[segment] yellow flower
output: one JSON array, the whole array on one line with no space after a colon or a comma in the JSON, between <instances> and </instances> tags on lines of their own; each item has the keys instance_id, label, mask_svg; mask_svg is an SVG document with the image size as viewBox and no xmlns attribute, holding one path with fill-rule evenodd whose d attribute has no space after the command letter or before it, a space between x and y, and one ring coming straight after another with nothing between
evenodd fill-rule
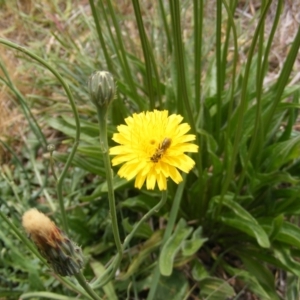
<instances>
[{"instance_id":1,"label":"yellow flower","mask_svg":"<svg viewBox=\"0 0 300 300\"><path fill-rule=\"evenodd\" d=\"M167 178L170 177L174 182L178 183L182 181L182 177L177 169L187 173L192 169L195 163L185 152L198 152L198 146L189 142L195 140L195 135L189 134L185 134L190 130L190 126L186 123L180 124L184 118L180 115L173 114L169 116L167 110L161 111L155 110L152 112L143 112L124 119L127 125L121 125L117 127L118 133L113 134L113 140L121 145L110 148L110 155L117 155L112 160L112 166L124 163L117 173L121 177L130 180L135 177L135 187L141 188L145 181L147 189L154 189L156 181L160 190L167 190Z\"/></svg>"}]
</instances>

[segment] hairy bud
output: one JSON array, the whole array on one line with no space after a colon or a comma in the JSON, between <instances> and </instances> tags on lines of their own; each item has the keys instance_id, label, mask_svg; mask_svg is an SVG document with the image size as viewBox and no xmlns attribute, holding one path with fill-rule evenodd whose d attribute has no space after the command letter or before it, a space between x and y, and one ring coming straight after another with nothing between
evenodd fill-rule
<instances>
[{"instance_id":1,"label":"hairy bud","mask_svg":"<svg viewBox=\"0 0 300 300\"><path fill-rule=\"evenodd\" d=\"M70 276L78 273L83 266L83 257L81 248L68 238L47 216L35 209L31 209L24 213L22 220L22 224L25 230L37 247L42 256L46 259L56 273L62 276Z\"/></svg>"},{"instance_id":2,"label":"hairy bud","mask_svg":"<svg viewBox=\"0 0 300 300\"><path fill-rule=\"evenodd\" d=\"M111 103L115 96L116 88L114 80L112 74L106 71L96 71L89 77L88 84L88 89L90 96L91 100L97 107L101 107L105 106L106 107Z\"/></svg>"}]
</instances>

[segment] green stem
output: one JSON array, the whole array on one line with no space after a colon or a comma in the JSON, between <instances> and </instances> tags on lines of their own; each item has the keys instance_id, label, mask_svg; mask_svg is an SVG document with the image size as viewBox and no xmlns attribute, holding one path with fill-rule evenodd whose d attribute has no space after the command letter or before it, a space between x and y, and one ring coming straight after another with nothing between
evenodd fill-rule
<instances>
[{"instance_id":1,"label":"green stem","mask_svg":"<svg viewBox=\"0 0 300 300\"><path fill-rule=\"evenodd\" d=\"M101 47L105 57L107 65L109 71L115 75L115 73L116 73L114 69L112 60L108 52L104 38L102 32L100 25L102 23L100 23L96 8L95 7L94 0L89 0L89 2L91 9L92 14L94 19L94 23L96 27L96 29Z\"/></svg>"},{"instance_id":2,"label":"green stem","mask_svg":"<svg viewBox=\"0 0 300 300\"><path fill-rule=\"evenodd\" d=\"M236 159L238 152L240 148L240 142L242 134L243 125L245 112L247 111L248 103L247 95L248 89L248 83L251 66L254 52L259 35L262 26L269 7L272 1L269 1L265 7L262 14L254 34L250 48L248 52L248 58L245 69L244 73L244 77L242 82L241 99L239 105L237 109L238 116L237 120L235 124L236 129L233 146L233 149L231 153L230 164L227 169L227 173L222 185L220 205L218 207L215 213L215 217L220 216L223 200L232 179L232 178L236 164Z\"/></svg>"},{"instance_id":3,"label":"green stem","mask_svg":"<svg viewBox=\"0 0 300 300\"><path fill-rule=\"evenodd\" d=\"M168 27L167 15L165 11L164 5L164 1L160 0L159 1L159 10L161 14L161 17L167 40L167 48L169 53L172 53L172 41L170 31Z\"/></svg>"},{"instance_id":4,"label":"green stem","mask_svg":"<svg viewBox=\"0 0 300 300\"><path fill-rule=\"evenodd\" d=\"M68 234L68 228L66 215L64 205L62 191L63 182L74 156L76 152L80 137L80 124L79 117L75 103L71 92L68 85L63 79L61 75L56 71L55 67L53 67L43 59L35 54L29 50L16 44L1 38L0 39L0 44L4 45L17 50L25 54L34 60L38 62L50 71L57 79L61 84L65 91L70 103L74 117L75 122L76 130L75 140L73 146L63 169L58 179L57 184L57 192L62 219L63 228L66 234Z\"/></svg>"},{"instance_id":5,"label":"green stem","mask_svg":"<svg viewBox=\"0 0 300 300\"><path fill-rule=\"evenodd\" d=\"M107 118L106 120L107 109L103 107L97 107L98 118L99 122L100 138L100 145L103 155L103 159L106 172L106 176L108 191L109 204L112 224L112 228L114 236L116 246L119 257L122 257L123 249L122 251L122 246L119 233L115 201L112 171L111 167L109 154L109 150L107 138Z\"/></svg>"},{"instance_id":6,"label":"green stem","mask_svg":"<svg viewBox=\"0 0 300 300\"><path fill-rule=\"evenodd\" d=\"M146 101L143 101L137 91L137 86L135 82L134 81L131 69L128 62L127 53L124 46L122 34L119 24L119 21L115 13L115 12L112 1L111 0L107 0L105 4L106 8L107 7L110 14L118 43L116 50L118 52L121 54L121 60L124 68L123 70L125 74L124 74L132 93L135 100L139 105L140 109L143 110L148 109Z\"/></svg>"},{"instance_id":7,"label":"green stem","mask_svg":"<svg viewBox=\"0 0 300 300\"><path fill-rule=\"evenodd\" d=\"M184 116L187 115L187 118L191 127L192 131L196 136L196 144L200 145L199 137L197 133L195 121L191 105L189 100L187 87L185 67L184 60L184 50L181 32L180 4L180 1L175 1L169 0L173 30L174 48L175 60L178 76L178 82L177 105L177 112ZM196 162L196 166L199 167L201 159L200 158L200 152L195 158Z\"/></svg>"},{"instance_id":8,"label":"green stem","mask_svg":"<svg viewBox=\"0 0 300 300\"><path fill-rule=\"evenodd\" d=\"M180 205L185 184L186 175L185 174L183 175L184 181L180 184L179 184L175 195L169 218L162 242L161 247L161 249L171 235L173 229L176 221ZM160 273L159 264L157 264L154 271L153 277L151 283L151 287L148 295L147 300L153 300L155 296L160 276Z\"/></svg>"},{"instance_id":9,"label":"green stem","mask_svg":"<svg viewBox=\"0 0 300 300\"><path fill-rule=\"evenodd\" d=\"M167 198L167 193L163 191L162 196L162 197L159 203L149 210L149 212L144 215L134 227L132 231L130 233L125 239L122 248L123 252L124 251L130 242L136 232L142 223L146 221L151 216L156 212L158 212L163 206L166 202ZM103 286L109 282L114 275L116 271L116 270L119 265L121 258L118 253L111 265L108 268L103 275L94 282L92 286L94 288L98 288ZM106 279L105 277L110 273L110 274Z\"/></svg>"},{"instance_id":10,"label":"green stem","mask_svg":"<svg viewBox=\"0 0 300 300\"><path fill-rule=\"evenodd\" d=\"M87 282L85 278L82 273L83 272L79 272L79 273L74 275L76 278L78 282L81 286L88 294L92 299L97 300L101 300L101 297L99 297Z\"/></svg>"},{"instance_id":11,"label":"green stem","mask_svg":"<svg viewBox=\"0 0 300 300\"><path fill-rule=\"evenodd\" d=\"M130 233L125 239L124 242L123 247L124 251L125 249L136 232L142 223L144 222L151 216L156 212L157 212L163 207L167 200L167 192L163 190L162 195L160 202L157 204L144 215L134 227L132 231Z\"/></svg>"},{"instance_id":12,"label":"green stem","mask_svg":"<svg viewBox=\"0 0 300 300\"><path fill-rule=\"evenodd\" d=\"M149 43L147 37L144 27L142 19L141 12L139 4L139 1L132 1L133 5L136 19L137 23L142 46L145 63L146 75L145 77L147 92L149 96L150 104L150 110L152 110L155 108L155 104L154 93L152 82L152 72L150 51Z\"/></svg>"},{"instance_id":13,"label":"green stem","mask_svg":"<svg viewBox=\"0 0 300 300\"><path fill-rule=\"evenodd\" d=\"M222 84L223 80L222 75L223 77L222 64L222 56L221 52L222 48L221 43L222 18L222 2L221 0L217 0L216 17L216 85L217 89L216 93L217 101L217 109L215 121L215 126L216 124L215 130L216 140L219 141L220 132L221 128L222 110L222 88L223 90Z\"/></svg>"}]
</instances>

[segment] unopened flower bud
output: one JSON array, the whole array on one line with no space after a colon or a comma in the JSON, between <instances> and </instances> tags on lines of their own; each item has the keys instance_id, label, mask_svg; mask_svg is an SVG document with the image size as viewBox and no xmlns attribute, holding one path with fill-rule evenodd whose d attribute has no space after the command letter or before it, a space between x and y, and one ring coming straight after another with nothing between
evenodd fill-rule
<instances>
[{"instance_id":1,"label":"unopened flower bud","mask_svg":"<svg viewBox=\"0 0 300 300\"><path fill-rule=\"evenodd\" d=\"M105 106L106 107L111 103L115 96L116 88L114 80L112 74L106 71L96 71L89 77L88 84L88 89L90 96L91 100L97 107L101 107Z\"/></svg>"},{"instance_id":2,"label":"unopened flower bud","mask_svg":"<svg viewBox=\"0 0 300 300\"><path fill-rule=\"evenodd\" d=\"M55 149L55 145L53 144L48 144L47 147L47 151L52 153Z\"/></svg>"},{"instance_id":3,"label":"unopened flower bud","mask_svg":"<svg viewBox=\"0 0 300 300\"><path fill-rule=\"evenodd\" d=\"M83 257L81 248L68 238L47 216L35 209L31 209L24 213L22 220L22 224L25 230L37 247L42 256L46 258L48 262L56 273L62 276L70 276L78 273L83 266Z\"/></svg>"}]
</instances>

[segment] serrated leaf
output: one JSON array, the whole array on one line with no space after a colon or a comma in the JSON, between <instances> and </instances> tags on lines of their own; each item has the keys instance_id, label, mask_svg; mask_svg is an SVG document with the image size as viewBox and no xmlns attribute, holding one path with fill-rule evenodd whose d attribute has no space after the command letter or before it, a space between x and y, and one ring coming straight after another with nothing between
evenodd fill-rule
<instances>
[{"instance_id":1,"label":"serrated leaf","mask_svg":"<svg viewBox=\"0 0 300 300\"><path fill-rule=\"evenodd\" d=\"M176 228L174 232L166 242L163 246L160 254L159 261L159 266L161 274L165 276L170 276L172 273L174 260L176 255L182 246L182 245L184 241L191 233L193 229L189 227L187 227L186 223L182 218L178 223Z\"/></svg>"},{"instance_id":2,"label":"serrated leaf","mask_svg":"<svg viewBox=\"0 0 300 300\"><path fill-rule=\"evenodd\" d=\"M183 256L191 256L195 254L202 246L208 239L202 237L202 227L200 226L194 231L191 239L189 240L183 241L182 248L182 252Z\"/></svg>"}]
</instances>

